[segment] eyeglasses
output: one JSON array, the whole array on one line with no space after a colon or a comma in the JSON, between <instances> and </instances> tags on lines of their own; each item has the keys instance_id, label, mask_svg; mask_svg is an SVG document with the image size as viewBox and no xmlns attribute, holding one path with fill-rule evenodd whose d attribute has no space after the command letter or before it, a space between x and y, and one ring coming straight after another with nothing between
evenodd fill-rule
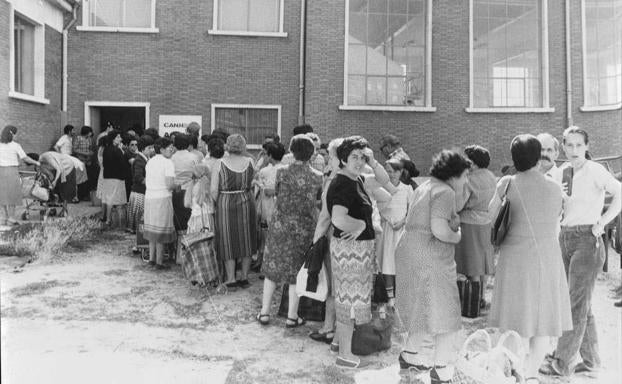
<instances>
[{"instance_id":1,"label":"eyeglasses","mask_svg":"<svg viewBox=\"0 0 622 384\"><path fill-rule=\"evenodd\" d=\"M133 146L137 146L137 143L131 143L128 145Z\"/></svg>"}]
</instances>

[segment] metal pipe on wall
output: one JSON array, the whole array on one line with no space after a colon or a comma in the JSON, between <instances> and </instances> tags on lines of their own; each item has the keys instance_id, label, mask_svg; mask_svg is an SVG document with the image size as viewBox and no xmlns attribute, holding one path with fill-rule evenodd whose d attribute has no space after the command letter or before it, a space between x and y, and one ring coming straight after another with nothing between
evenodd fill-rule
<instances>
[{"instance_id":1,"label":"metal pipe on wall","mask_svg":"<svg viewBox=\"0 0 622 384\"><path fill-rule=\"evenodd\" d=\"M61 111L66 113L67 109L67 89L68 73L67 69L68 65L67 51L68 49L68 32L71 27L76 23L77 19L77 10L80 4L81 3L77 2L72 6L72 18L67 25L63 28L62 35L62 98L62 102Z\"/></svg>"},{"instance_id":2,"label":"metal pipe on wall","mask_svg":"<svg viewBox=\"0 0 622 384\"><path fill-rule=\"evenodd\" d=\"M573 95L572 86L572 78L571 51L571 35L570 12L570 0L565 0L565 29L566 51L566 98L567 126L571 126L574 125L573 121L572 100Z\"/></svg>"},{"instance_id":3,"label":"metal pipe on wall","mask_svg":"<svg viewBox=\"0 0 622 384\"><path fill-rule=\"evenodd\" d=\"M301 13L300 17L301 19L300 26L301 24L300 35L300 46L299 69L299 109L298 124L305 124L305 71L306 49L306 7L307 3L306 0L301 0Z\"/></svg>"}]
</instances>

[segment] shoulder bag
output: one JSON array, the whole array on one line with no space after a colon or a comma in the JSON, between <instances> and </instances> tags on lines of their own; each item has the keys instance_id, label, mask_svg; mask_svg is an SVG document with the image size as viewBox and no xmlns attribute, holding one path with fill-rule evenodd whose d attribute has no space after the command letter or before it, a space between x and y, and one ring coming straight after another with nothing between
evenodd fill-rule
<instances>
[{"instance_id":1,"label":"shoulder bag","mask_svg":"<svg viewBox=\"0 0 622 384\"><path fill-rule=\"evenodd\" d=\"M510 178L506 186L499 211L491 229L491 241L492 245L496 246L500 246L508 232L510 227L510 203L507 197L508 189L513 178Z\"/></svg>"}]
</instances>

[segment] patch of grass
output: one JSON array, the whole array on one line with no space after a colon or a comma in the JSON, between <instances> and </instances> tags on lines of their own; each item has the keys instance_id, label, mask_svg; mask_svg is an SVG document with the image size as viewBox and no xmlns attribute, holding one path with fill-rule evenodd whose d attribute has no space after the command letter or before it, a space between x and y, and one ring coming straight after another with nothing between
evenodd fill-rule
<instances>
[{"instance_id":1,"label":"patch of grass","mask_svg":"<svg viewBox=\"0 0 622 384\"><path fill-rule=\"evenodd\" d=\"M112 270L108 270L103 272L103 275L110 276L121 276L125 275L130 271L123 269L114 269Z\"/></svg>"},{"instance_id":2,"label":"patch of grass","mask_svg":"<svg viewBox=\"0 0 622 384\"><path fill-rule=\"evenodd\" d=\"M52 288L62 286L68 287L80 285L80 283L75 281L69 282L60 281L56 280L51 280L47 281L30 283L22 287L13 288L10 292L16 297L22 297L36 295L40 294Z\"/></svg>"}]
</instances>

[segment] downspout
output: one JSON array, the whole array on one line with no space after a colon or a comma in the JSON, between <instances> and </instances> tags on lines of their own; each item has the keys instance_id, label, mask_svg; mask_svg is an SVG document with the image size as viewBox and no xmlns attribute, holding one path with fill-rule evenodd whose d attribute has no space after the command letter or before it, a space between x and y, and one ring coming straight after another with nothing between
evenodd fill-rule
<instances>
[{"instance_id":1,"label":"downspout","mask_svg":"<svg viewBox=\"0 0 622 384\"><path fill-rule=\"evenodd\" d=\"M305 124L305 71L306 49L306 7L307 3L306 0L301 0L301 12L300 19L301 17L300 41L299 74L299 109L298 124Z\"/></svg>"},{"instance_id":2,"label":"downspout","mask_svg":"<svg viewBox=\"0 0 622 384\"><path fill-rule=\"evenodd\" d=\"M566 93L567 97L566 101L567 117L567 126L573 126L572 101L573 94L572 87L571 55L571 35L570 12L570 0L565 0L565 29L566 51Z\"/></svg>"},{"instance_id":3,"label":"downspout","mask_svg":"<svg viewBox=\"0 0 622 384\"><path fill-rule=\"evenodd\" d=\"M67 109L67 87L68 75L67 71L68 63L67 55L68 45L68 32L71 27L76 23L77 19L77 10L80 5L77 1L72 7L71 11L72 13L72 18L63 29L62 34L63 43L62 41L62 104L61 111L66 113Z\"/></svg>"}]
</instances>

